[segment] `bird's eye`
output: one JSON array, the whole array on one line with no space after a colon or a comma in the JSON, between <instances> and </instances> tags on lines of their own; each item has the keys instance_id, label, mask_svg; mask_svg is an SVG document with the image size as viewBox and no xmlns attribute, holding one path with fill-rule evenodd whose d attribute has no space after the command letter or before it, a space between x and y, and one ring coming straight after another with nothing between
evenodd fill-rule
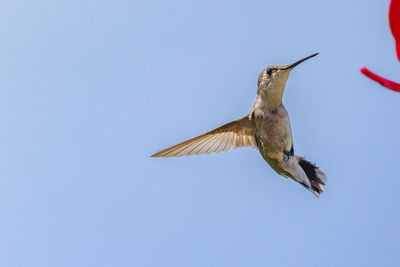
<instances>
[{"instance_id":1,"label":"bird's eye","mask_svg":"<svg viewBox=\"0 0 400 267\"><path fill-rule=\"evenodd\" d=\"M266 71L266 73L270 76L272 73L272 69L268 68Z\"/></svg>"}]
</instances>

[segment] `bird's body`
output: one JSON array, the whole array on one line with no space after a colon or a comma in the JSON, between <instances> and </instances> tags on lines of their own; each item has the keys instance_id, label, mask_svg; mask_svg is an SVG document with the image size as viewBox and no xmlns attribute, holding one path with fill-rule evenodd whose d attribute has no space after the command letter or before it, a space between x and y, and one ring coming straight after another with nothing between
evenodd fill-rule
<instances>
[{"instance_id":1,"label":"bird's body","mask_svg":"<svg viewBox=\"0 0 400 267\"><path fill-rule=\"evenodd\" d=\"M284 156L287 155L293 151L293 144L289 116L283 104L278 107L273 109L257 109L253 111L252 118L254 120L255 134L257 145L263 157L268 161L274 159L279 161L283 160Z\"/></svg>"},{"instance_id":2,"label":"bird's body","mask_svg":"<svg viewBox=\"0 0 400 267\"><path fill-rule=\"evenodd\" d=\"M292 135L289 116L284 106L281 101L287 79L291 70L300 63L307 59L316 55L315 54L290 65L278 66L271 66L263 70L259 75L258 82L257 98L253 107L248 115L241 119L224 125L204 134L163 150L151 156L154 157L168 157L225 151L229 149L244 146L250 146L258 149L263 157L272 168L279 174L285 177L289 177L296 181L318 196L322 193L326 178L324 174L314 165L300 157L294 154Z\"/></svg>"}]
</instances>

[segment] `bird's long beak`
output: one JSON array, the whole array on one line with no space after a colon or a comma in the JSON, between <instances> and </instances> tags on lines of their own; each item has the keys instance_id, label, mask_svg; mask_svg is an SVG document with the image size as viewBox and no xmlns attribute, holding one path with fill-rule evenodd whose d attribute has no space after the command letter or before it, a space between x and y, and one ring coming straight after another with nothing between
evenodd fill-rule
<instances>
[{"instance_id":1,"label":"bird's long beak","mask_svg":"<svg viewBox=\"0 0 400 267\"><path fill-rule=\"evenodd\" d=\"M293 69L293 68L306 60L311 58L319 54L320 53L317 53L313 54L300 60L299 60L296 62L284 68L284 70L289 69Z\"/></svg>"}]
</instances>

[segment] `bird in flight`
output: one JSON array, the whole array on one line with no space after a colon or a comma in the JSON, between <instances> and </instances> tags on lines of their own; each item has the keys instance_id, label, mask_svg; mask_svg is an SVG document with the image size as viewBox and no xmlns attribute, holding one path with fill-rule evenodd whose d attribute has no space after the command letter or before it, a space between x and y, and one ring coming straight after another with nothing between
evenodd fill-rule
<instances>
[{"instance_id":1,"label":"bird in flight","mask_svg":"<svg viewBox=\"0 0 400 267\"><path fill-rule=\"evenodd\" d=\"M288 114L282 102L282 98L287 80L292 69L304 61L319 54L316 53L288 65L275 65L265 68L259 75L256 101L248 115L238 120L226 124L193 138L158 152L150 157L178 157L186 155L203 154L215 153L239 147L244 147L249 146L258 149L265 160L277 173L285 177L289 177L300 184L313 193L318 198L323 191L323 188L326 182L326 176L318 167L294 153L291 128Z\"/></svg>"}]
</instances>

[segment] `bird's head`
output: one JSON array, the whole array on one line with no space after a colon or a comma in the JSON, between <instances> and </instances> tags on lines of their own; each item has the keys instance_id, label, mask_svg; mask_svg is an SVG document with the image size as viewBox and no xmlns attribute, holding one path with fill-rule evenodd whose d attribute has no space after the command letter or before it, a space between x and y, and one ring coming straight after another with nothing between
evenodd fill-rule
<instances>
[{"instance_id":1,"label":"bird's head","mask_svg":"<svg viewBox=\"0 0 400 267\"><path fill-rule=\"evenodd\" d=\"M319 54L317 53L309 56L295 62L295 63L288 65L273 65L266 68L261 72L258 78L258 85L257 94L262 97L263 101L267 106L272 107L277 106L281 104L282 97L287 80L292 69L304 61Z\"/></svg>"}]
</instances>

